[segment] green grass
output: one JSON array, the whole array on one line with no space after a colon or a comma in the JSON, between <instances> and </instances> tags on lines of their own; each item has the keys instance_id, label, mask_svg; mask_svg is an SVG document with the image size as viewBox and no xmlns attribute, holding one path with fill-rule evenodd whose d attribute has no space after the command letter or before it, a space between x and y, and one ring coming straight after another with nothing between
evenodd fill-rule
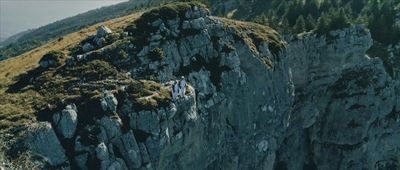
<instances>
[{"instance_id":1,"label":"green grass","mask_svg":"<svg viewBox=\"0 0 400 170\"><path fill-rule=\"evenodd\" d=\"M163 59L164 57L164 53L162 49L160 48L155 48L151 50L150 50L149 54L149 58L153 61L159 61Z\"/></svg>"},{"instance_id":2,"label":"green grass","mask_svg":"<svg viewBox=\"0 0 400 170\"><path fill-rule=\"evenodd\" d=\"M0 117L0 133L4 133L6 131L28 125L30 123L35 120L35 115L36 107L39 107L45 105L42 95L41 97L37 92L32 90L28 90L20 93L15 94L9 93L4 93L0 94L0 108L1 112Z\"/></svg>"},{"instance_id":3,"label":"green grass","mask_svg":"<svg viewBox=\"0 0 400 170\"><path fill-rule=\"evenodd\" d=\"M171 99L171 94L169 86L164 86L160 84L153 81L141 80L140 81L136 81L131 84L128 88L127 93L129 98L134 101L134 106L135 110L139 111L142 110L155 110L159 108L168 107L170 103Z\"/></svg>"},{"instance_id":4,"label":"green grass","mask_svg":"<svg viewBox=\"0 0 400 170\"><path fill-rule=\"evenodd\" d=\"M53 70L41 72L33 83L28 85L34 90L44 97L43 103L49 103L43 108L38 108L38 110L58 110L65 106L65 103L73 103L77 104L78 108L87 114L87 112L94 112L98 114L105 114L102 110L98 109L102 92L107 90L112 92L117 96L130 96L135 105L138 110L154 110L160 107L166 107L170 100L169 88L167 89L163 88L160 84L150 81L140 81L131 79L125 75L119 70L108 62L100 60L93 60L73 66L67 66L65 65ZM123 86L127 86L127 94L119 89ZM36 76L34 75L29 75L29 77Z\"/></svg>"},{"instance_id":5,"label":"green grass","mask_svg":"<svg viewBox=\"0 0 400 170\"><path fill-rule=\"evenodd\" d=\"M203 4L199 2L177 2L175 3L170 3L157 8L155 8L149 11L150 12L145 12L139 19L135 21L135 24L139 27L144 29L149 27L151 23L155 21L160 18L161 19L165 21L179 17L180 18L184 18L186 11L190 9L191 7L195 6L204 8L207 7Z\"/></svg>"},{"instance_id":6,"label":"green grass","mask_svg":"<svg viewBox=\"0 0 400 170\"><path fill-rule=\"evenodd\" d=\"M148 43L148 38L152 32L156 31L158 28L153 27L151 24L155 21L159 19L165 21L177 18L184 18L186 11L195 6L206 8L204 4L197 2L176 2L174 3L170 3L153 9L147 12L143 13L141 17L136 20L129 26L125 28L125 31L133 33L133 38L132 43L140 47Z\"/></svg>"},{"instance_id":7,"label":"green grass","mask_svg":"<svg viewBox=\"0 0 400 170\"><path fill-rule=\"evenodd\" d=\"M259 45L263 42L267 42L269 45L269 49L274 56L272 57L278 57L280 52L286 47L286 42L280 37L279 33L269 27L254 23L237 21L223 18L218 18L222 20L227 28L231 27L236 30L236 34L239 38L237 39L243 39L246 44L248 44L253 52L258 52ZM266 64L271 67L273 66L273 61L265 57L261 56L261 60Z\"/></svg>"}]
</instances>

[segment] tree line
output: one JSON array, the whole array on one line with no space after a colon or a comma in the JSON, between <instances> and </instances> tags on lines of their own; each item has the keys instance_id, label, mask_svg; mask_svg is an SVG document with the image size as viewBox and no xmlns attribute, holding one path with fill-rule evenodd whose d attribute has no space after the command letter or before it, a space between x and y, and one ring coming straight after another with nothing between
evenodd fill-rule
<instances>
[{"instance_id":1,"label":"tree line","mask_svg":"<svg viewBox=\"0 0 400 170\"><path fill-rule=\"evenodd\" d=\"M397 43L400 41L400 0L272 0L268 1L262 0L255 0L260 2L253 3L258 7L247 7L253 11L253 16L249 15L247 19L262 24L264 24L276 29L285 34L300 33L313 30L320 34L325 34L331 30L339 29L350 26L352 24L365 24L370 31L374 40L385 45Z\"/></svg>"}]
</instances>

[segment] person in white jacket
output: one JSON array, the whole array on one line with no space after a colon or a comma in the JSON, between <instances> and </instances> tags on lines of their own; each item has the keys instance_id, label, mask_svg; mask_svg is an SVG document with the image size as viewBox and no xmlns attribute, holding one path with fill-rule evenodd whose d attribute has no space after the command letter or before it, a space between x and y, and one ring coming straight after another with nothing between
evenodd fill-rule
<instances>
[{"instance_id":1,"label":"person in white jacket","mask_svg":"<svg viewBox=\"0 0 400 170\"><path fill-rule=\"evenodd\" d=\"M175 81L173 85L173 91L175 95L174 94L176 100L177 96L178 98L179 92L179 85L178 81Z\"/></svg>"},{"instance_id":2,"label":"person in white jacket","mask_svg":"<svg viewBox=\"0 0 400 170\"><path fill-rule=\"evenodd\" d=\"M171 94L173 101L176 99L174 88L174 83L172 83L171 88Z\"/></svg>"},{"instance_id":3,"label":"person in white jacket","mask_svg":"<svg viewBox=\"0 0 400 170\"><path fill-rule=\"evenodd\" d=\"M179 84L180 88L180 92L179 90L181 96L184 97L185 96L186 88L186 82L184 76L182 76Z\"/></svg>"}]
</instances>

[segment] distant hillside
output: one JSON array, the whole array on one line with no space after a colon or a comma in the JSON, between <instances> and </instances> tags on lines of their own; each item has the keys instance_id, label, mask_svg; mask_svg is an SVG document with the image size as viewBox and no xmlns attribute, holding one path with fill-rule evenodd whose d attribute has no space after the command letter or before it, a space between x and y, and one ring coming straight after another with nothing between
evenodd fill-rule
<instances>
[{"instance_id":1,"label":"distant hillside","mask_svg":"<svg viewBox=\"0 0 400 170\"><path fill-rule=\"evenodd\" d=\"M250 1L244 0L228 0L223 2L216 0L209 0L212 4L213 12L219 15L226 15L231 18L256 22L261 24L270 26L286 34L300 33L310 31L316 29L323 29L325 33L330 30L334 30L342 26L346 27L346 24L365 24L371 31L372 36L374 40L384 44L397 44L400 40L400 0L387 0L383 1L369 0L267 0L254 0Z\"/></svg>"},{"instance_id":2,"label":"distant hillside","mask_svg":"<svg viewBox=\"0 0 400 170\"><path fill-rule=\"evenodd\" d=\"M11 37L0 39L0 48L6 47L7 46L18 41L21 37L35 30L33 29L28 29L30 30L23 31L11 36Z\"/></svg>"},{"instance_id":3,"label":"distant hillside","mask_svg":"<svg viewBox=\"0 0 400 170\"><path fill-rule=\"evenodd\" d=\"M365 24L371 31L372 37L375 42L373 48L368 53L373 56L387 56L386 54L381 55L380 51L385 47L391 44L398 44L400 41L400 0L387 0L383 1L367 0L264 0L254 0L250 1L244 0L195 0L209 5L212 13L217 16L224 16L234 19L256 22L263 25L268 25L283 34L296 34L316 30L321 34L325 34L330 30L338 29L349 26L351 24ZM122 3L115 5L94 10L47 25L26 34L18 38L18 42L12 44L0 50L0 60L19 55L42 45L48 41L76 31L83 28L105 20L125 15L135 10L140 10L152 6L167 2L178 1L194 1L192 0L130 0L132 1ZM384 59L386 65L388 65L387 59Z\"/></svg>"},{"instance_id":4,"label":"distant hillside","mask_svg":"<svg viewBox=\"0 0 400 170\"><path fill-rule=\"evenodd\" d=\"M383 61L379 57L367 57L367 52L375 44L386 45L381 40L389 42L391 39L372 39L378 33L373 31L373 26L380 26L382 30L390 31L390 12L390 0L378 1L377 6L369 3L360 5L363 9L359 16L366 16L372 11L375 17L360 21L349 15L349 9L333 4L324 8L321 2L367 2L360 0L275 0L263 1L219 0L218 5L211 4L216 14L225 15L230 18L213 16L204 4L196 3L170 3L93 25L51 41L22 55L0 62L0 169L130 169L134 170L205 169L262 169L273 170L322 169L326 170L345 169L400 169L400 66L400 44L383 48L390 57ZM254 18L261 23L286 28L284 36L269 27L260 24L229 19L234 17ZM251 7L264 7L268 13L281 9L282 15L274 14L248 17L256 10ZM303 17L308 12L315 12L318 23L312 27L306 27L309 20ZM382 62L393 62L390 73ZM273 3L282 4L289 3L278 8ZM307 10L309 2L313 4L311 10ZM289 26L289 18L296 21ZM245 8L239 10L237 2Z\"/></svg>"},{"instance_id":5,"label":"distant hillside","mask_svg":"<svg viewBox=\"0 0 400 170\"><path fill-rule=\"evenodd\" d=\"M58 38L70 33L75 32L81 29L100 22L108 20L114 18L126 15L136 10L141 9L148 6L159 4L162 0L130 0L130 1L89 11L85 13L64 19L28 32L21 33L17 35L17 37L14 36L6 40L0 44L0 46L6 46L0 50L0 60L16 56L45 44L49 40Z\"/></svg>"}]
</instances>

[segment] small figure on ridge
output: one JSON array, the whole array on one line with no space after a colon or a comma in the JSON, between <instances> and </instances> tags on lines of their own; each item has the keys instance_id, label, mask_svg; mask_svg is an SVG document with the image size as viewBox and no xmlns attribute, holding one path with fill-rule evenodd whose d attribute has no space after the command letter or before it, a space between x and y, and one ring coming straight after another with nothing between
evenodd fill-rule
<instances>
[{"instance_id":1,"label":"small figure on ridge","mask_svg":"<svg viewBox=\"0 0 400 170\"><path fill-rule=\"evenodd\" d=\"M172 86L172 96L174 101L177 99L179 91L178 81L174 81L173 85Z\"/></svg>"},{"instance_id":2,"label":"small figure on ridge","mask_svg":"<svg viewBox=\"0 0 400 170\"><path fill-rule=\"evenodd\" d=\"M186 88L186 82L184 76L182 76L179 84L180 86L180 91L179 91L181 96L184 97L185 96Z\"/></svg>"}]
</instances>

